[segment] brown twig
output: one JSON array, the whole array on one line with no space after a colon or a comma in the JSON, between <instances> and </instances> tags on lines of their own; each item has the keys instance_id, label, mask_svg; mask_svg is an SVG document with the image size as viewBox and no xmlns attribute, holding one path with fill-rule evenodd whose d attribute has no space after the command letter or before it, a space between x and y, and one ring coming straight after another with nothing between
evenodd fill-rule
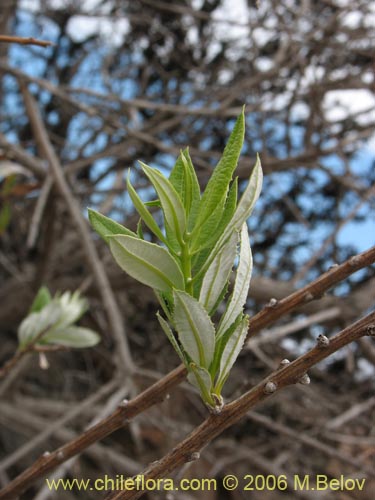
<instances>
[{"instance_id":1,"label":"brown twig","mask_svg":"<svg viewBox=\"0 0 375 500\"><path fill-rule=\"evenodd\" d=\"M0 43L14 43L24 45L34 45L44 47L46 47L54 45L54 43L50 41L47 41L36 39L32 37L22 37L16 36L0 35Z\"/></svg>"},{"instance_id":2,"label":"brown twig","mask_svg":"<svg viewBox=\"0 0 375 500\"><path fill-rule=\"evenodd\" d=\"M0 367L0 379L4 378L18 363L23 357L26 353L26 351L17 350L14 354L10 359L6 361L2 367Z\"/></svg>"},{"instance_id":3,"label":"brown twig","mask_svg":"<svg viewBox=\"0 0 375 500\"><path fill-rule=\"evenodd\" d=\"M181 365L175 369L125 405L121 406L111 415L75 439L52 452L47 456L42 456L27 469L7 485L0 493L0 500L11 498L20 494L36 481L59 465L97 441L101 440L123 426L127 421L156 404L161 402L171 390L184 380L186 373L185 368ZM299 306L305 304L307 300L312 300L321 296L327 290L360 269L375 263L375 246L368 250L351 258L342 264L332 269L305 287L273 305L265 308L251 319L249 332L252 337L263 328L271 324L282 316L294 310Z\"/></svg>"},{"instance_id":4,"label":"brown twig","mask_svg":"<svg viewBox=\"0 0 375 500\"><path fill-rule=\"evenodd\" d=\"M36 141L42 153L48 161L52 176L56 184L56 187L66 202L67 207L76 226L79 232L81 241L86 257L96 281L105 307L108 315L108 320L118 348L118 357L117 355L118 368L125 373L131 373L134 369L134 365L127 342L122 317L112 289L107 275L93 243L86 223L79 207L63 174L62 167L50 141L46 128L40 114L37 104L25 85L21 85L21 89L24 97L25 105L31 125L35 135Z\"/></svg>"},{"instance_id":5,"label":"brown twig","mask_svg":"<svg viewBox=\"0 0 375 500\"><path fill-rule=\"evenodd\" d=\"M353 256L341 265L332 268L312 282L285 298L280 300L271 300L267 306L258 314L251 319L249 325L249 332L248 339L255 335L261 329L272 323L277 319L300 306L322 297L326 291L355 272L364 267L367 267L375 262L375 246L363 252ZM254 329L254 321L257 325ZM362 265L363 261L367 263Z\"/></svg>"},{"instance_id":6,"label":"brown twig","mask_svg":"<svg viewBox=\"0 0 375 500\"><path fill-rule=\"evenodd\" d=\"M0 491L0 500L13 498L19 495L39 478L42 477L56 467L82 451L92 444L104 438L125 425L126 422L155 404L161 402L172 388L179 384L185 377L185 369L181 366L171 372L165 377L137 396L131 402L124 401L109 417L102 420L97 424L89 429L72 441L50 453L42 455L35 463L7 485L4 489Z\"/></svg>"},{"instance_id":7,"label":"brown twig","mask_svg":"<svg viewBox=\"0 0 375 500\"><path fill-rule=\"evenodd\" d=\"M343 451L323 443L316 438L302 432L294 430L261 414L254 412L249 412L246 417L268 428L272 431L286 436L295 442L299 442L311 448L313 448L329 456L337 459L367 473L375 478L375 471L369 468L361 461L356 456L355 458L343 452Z\"/></svg>"},{"instance_id":8,"label":"brown twig","mask_svg":"<svg viewBox=\"0 0 375 500\"><path fill-rule=\"evenodd\" d=\"M236 400L225 406L222 412L218 415L211 415L198 427L169 453L159 460L155 462L141 474L144 480L162 478L187 462L197 459L202 449L211 441L229 427L238 421L252 408L281 389L299 382L309 369L327 357L350 343L375 330L375 311L337 334L324 346L318 341L315 347L291 363L282 367L263 380L259 384ZM106 496L106 500L134 500L142 496L145 491L137 489L112 493Z\"/></svg>"},{"instance_id":9,"label":"brown twig","mask_svg":"<svg viewBox=\"0 0 375 500\"><path fill-rule=\"evenodd\" d=\"M32 341L23 348L18 348L12 357L7 361L5 363L0 369L0 379L5 377L20 361L26 354L33 352L38 352L39 350L37 344L41 338L45 335L49 328L42 330Z\"/></svg>"}]
</instances>

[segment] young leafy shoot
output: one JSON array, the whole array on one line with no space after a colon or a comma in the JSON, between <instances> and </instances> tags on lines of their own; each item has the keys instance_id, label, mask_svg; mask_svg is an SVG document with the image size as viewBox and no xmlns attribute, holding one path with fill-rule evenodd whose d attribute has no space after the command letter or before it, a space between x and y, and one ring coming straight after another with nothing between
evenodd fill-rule
<instances>
[{"instance_id":1,"label":"young leafy shoot","mask_svg":"<svg viewBox=\"0 0 375 500\"><path fill-rule=\"evenodd\" d=\"M42 287L35 298L28 315L21 323L18 330L19 351L30 350L38 350L41 346L50 345L77 348L90 347L96 345L100 340L99 334L87 328L75 326L75 324L85 312L88 307L87 301L81 297L79 292L72 293L66 292L62 294L56 294L53 298L46 287Z\"/></svg>"},{"instance_id":2,"label":"young leafy shoot","mask_svg":"<svg viewBox=\"0 0 375 500\"><path fill-rule=\"evenodd\" d=\"M148 202L143 203L128 178L127 185L129 195L140 217L136 234L92 210L89 215L92 225L108 244L117 263L132 277L153 289L166 319L156 313L161 327L188 371L188 379L198 390L204 402L212 412L219 413L224 403L220 393L245 340L248 326L248 318L244 313L252 270L252 258L246 222L260 193L262 184L262 172L259 157L238 203L238 179L233 177L243 144L245 128L245 116L243 111L235 124L224 152L202 194L194 167L187 148L181 152L168 178L160 172L140 162L142 169L154 188L158 198ZM239 251L233 289L221 318L217 314L227 292L233 268ZM163 223L160 227L149 210L150 205L163 214ZM145 241L143 231L147 227L162 245Z\"/></svg>"}]
</instances>

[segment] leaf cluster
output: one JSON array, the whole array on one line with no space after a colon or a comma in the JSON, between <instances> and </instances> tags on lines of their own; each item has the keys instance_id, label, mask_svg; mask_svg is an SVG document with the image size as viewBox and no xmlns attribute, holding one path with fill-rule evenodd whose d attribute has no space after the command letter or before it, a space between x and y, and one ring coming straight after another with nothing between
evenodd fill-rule
<instances>
[{"instance_id":1,"label":"leaf cluster","mask_svg":"<svg viewBox=\"0 0 375 500\"><path fill-rule=\"evenodd\" d=\"M246 222L260 193L262 182L262 169L258 158L241 198L237 202L237 179L233 177L243 144L245 128L244 110L236 122L222 156L202 194L188 148L181 152L168 179L159 171L140 162L142 170L154 188L157 198L152 204L160 207L163 215L164 228L160 228L149 210L149 204L143 203L128 177L127 188L131 199L140 217L137 233L130 230L89 208L89 216L92 226L107 243L117 264L131 276L154 290L165 316L157 315L160 324L182 361L189 371L189 379L199 390L204 401L209 407L217 410L223 404L221 394L222 388L239 353L247 333L248 317L242 312L246 302L252 269L252 259ZM233 289L221 318L214 323L213 318L226 294L232 270L238 256L238 263ZM159 241L160 245L144 240L142 225L146 226Z\"/></svg>"},{"instance_id":2,"label":"leaf cluster","mask_svg":"<svg viewBox=\"0 0 375 500\"><path fill-rule=\"evenodd\" d=\"M73 293L67 292L61 294L57 293L53 298L48 289L42 286L35 298L28 315L21 323L18 330L19 350L22 351L31 348L37 350L40 348L56 346L75 348L82 348L94 346L100 341L99 335L90 329L74 325L87 310L88 306L87 301L82 297L78 291Z\"/></svg>"}]
</instances>

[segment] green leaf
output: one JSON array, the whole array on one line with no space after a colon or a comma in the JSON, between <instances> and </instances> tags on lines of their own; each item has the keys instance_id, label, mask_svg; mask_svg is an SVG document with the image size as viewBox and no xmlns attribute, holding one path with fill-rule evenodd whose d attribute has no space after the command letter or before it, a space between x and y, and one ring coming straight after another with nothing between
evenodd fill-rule
<instances>
[{"instance_id":1,"label":"green leaf","mask_svg":"<svg viewBox=\"0 0 375 500\"><path fill-rule=\"evenodd\" d=\"M223 351L228 340L238 326L242 320L244 316L242 312L241 312L234 322L220 337L216 337L215 349L214 358L210 366L210 373L213 380L217 376Z\"/></svg>"},{"instance_id":2,"label":"green leaf","mask_svg":"<svg viewBox=\"0 0 375 500\"><path fill-rule=\"evenodd\" d=\"M219 374L215 386L215 392L220 393L223 386L244 344L248 331L249 317L245 316L235 330L229 337L222 351L220 358L220 363Z\"/></svg>"},{"instance_id":3,"label":"green leaf","mask_svg":"<svg viewBox=\"0 0 375 500\"><path fill-rule=\"evenodd\" d=\"M41 310L38 312L34 312L28 315L21 323L18 329L18 339L20 348L23 349L37 338L43 332L47 333L48 330L54 325L56 325L61 318L63 313L61 305L56 301L52 301Z\"/></svg>"},{"instance_id":4,"label":"green leaf","mask_svg":"<svg viewBox=\"0 0 375 500\"><path fill-rule=\"evenodd\" d=\"M193 258L193 266L195 275L199 272L203 264L206 264L205 270L209 263L207 263L207 258L210 254L212 248L216 243L229 223L232 216L236 208L237 200L237 177L231 185L225 204L221 219L217 225L214 233L210 235L208 233L206 240L196 252ZM202 281L200 278L198 282ZM199 290L200 285L198 287Z\"/></svg>"},{"instance_id":5,"label":"green leaf","mask_svg":"<svg viewBox=\"0 0 375 500\"><path fill-rule=\"evenodd\" d=\"M130 197L137 211L145 223L160 241L166 243L165 238L159 227L150 213L140 198L132 185L128 175L127 182L127 189Z\"/></svg>"},{"instance_id":6,"label":"green leaf","mask_svg":"<svg viewBox=\"0 0 375 500\"><path fill-rule=\"evenodd\" d=\"M157 317L161 326L171 343L173 347L177 353L183 363L186 364L187 361L183 354L183 353L167 321L157 312Z\"/></svg>"},{"instance_id":7,"label":"green leaf","mask_svg":"<svg viewBox=\"0 0 375 500\"><path fill-rule=\"evenodd\" d=\"M39 345L51 344L75 348L85 348L94 346L100 342L100 336L95 332L87 328L75 326L71 326L63 329L54 330L42 336L41 340L36 343Z\"/></svg>"},{"instance_id":8,"label":"green leaf","mask_svg":"<svg viewBox=\"0 0 375 500\"><path fill-rule=\"evenodd\" d=\"M180 242L182 241L186 225L186 218L184 208L180 198L172 184L157 170L153 169L141 162L140 162L142 169L153 185L159 197L163 211L166 223Z\"/></svg>"},{"instance_id":9,"label":"green leaf","mask_svg":"<svg viewBox=\"0 0 375 500\"><path fill-rule=\"evenodd\" d=\"M145 206L150 207L154 207L161 208L160 200L159 199L155 199L155 200L146 201L144 204Z\"/></svg>"},{"instance_id":10,"label":"green leaf","mask_svg":"<svg viewBox=\"0 0 375 500\"><path fill-rule=\"evenodd\" d=\"M188 147L185 150L181 152L169 177L169 180L174 187L180 198L184 206L187 217L191 215L193 219L195 217L198 209L200 197L200 188L196 174L190 157Z\"/></svg>"},{"instance_id":11,"label":"green leaf","mask_svg":"<svg viewBox=\"0 0 375 500\"><path fill-rule=\"evenodd\" d=\"M194 363L190 363L188 369L189 371L187 377L188 381L199 390L203 400L209 405L213 407L215 406L215 400L211 397L212 387L212 381L209 372L205 368L198 366Z\"/></svg>"},{"instance_id":12,"label":"green leaf","mask_svg":"<svg viewBox=\"0 0 375 500\"><path fill-rule=\"evenodd\" d=\"M234 230L240 231L243 224L250 215L253 208L259 196L262 186L262 182L263 176L259 156L257 156L257 160L254 168L252 172L247 186L232 217L219 238L211 252L207 257L205 262L200 272L205 271L208 267L220 249L226 242Z\"/></svg>"},{"instance_id":13,"label":"green leaf","mask_svg":"<svg viewBox=\"0 0 375 500\"><path fill-rule=\"evenodd\" d=\"M238 233L234 232L231 237L215 257L204 276L200 292L199 300L207 311L212 315L212 310L216 304L218 299L222 293L222 291L228 281L229 277L234 261L236 254L236 250L238 239Z\"/></svg>"},{"instance_id":14,"label":"green leaf","mask_svg":"<svg viewBox=\"0 0 375 500\"><path fill-rule=\"evenodd\" d=\"M257 155L256 163L250 176L249 181L234 213L229 225L235 227L238 231L243 224L249 217L256 202L259 197L262 188L263 174L259 156Z\"/></svg>"},{"instance_id":15,"label":"green leaf","mask_svg":"<svg viewBox=\"0 0 375 500\"><path fill-rule=\"evenodd\" d=\"M237 176L230 187L227 199L225 205L222 218L220 222L219 226L222 231L223 232L228 225L232 218L235 212L237 204L238 182Z\"/></svg>"},{"instance_id":16,"label":"green leaf","mask_svg":"<svg viewBox=\"0 0 375 500\"><path fill-rule=\"evenodd\" d=\"M246 222L242 227L240 241L241 246L238 266L235 280L234 289L224 314L220 322L218 330L218 337L220 337L231 325L242 311L247 299L252 270L252 258Z\"/></svg>"},{"instance_id":17,"label":"green leaf","mask_svg":"<svg viewBox=\"0 0 375 500\"><path fill-rule=\"evenodd\" d=\"M59 321L59 327L65 327L69 326L80 319L83 314L87 311L88 307L88 303L86 299L82 296L78 290L73 293L69 291L63 293L62 295L56 294L53 300L58 301L62 308L62 315Z\"/></svg>"},{"instance_id":18,"label":"green leaf","mask_svg":"<svg viewBox=\"0 0 375 500\"><path fill-rule=\"evenodd\" d=\"M137 230L136 232L139 239L144 240L144 237L142 225L142 218L140 218L137 224Z\"/></svg>"},{"instance_id":19,"label":"green leaf","mask_svg":"<svg viewBox=\"0 0 375 500\"><path fill-rule=\"evenodd\" d=\"M200 191L200 186L196 174L189 152L189 148L186 148L182 154L182 158L184 166L186 170L185 177L190 179L189 183L190 189L188 193L191 200L189 213L187 213L189 221L189 228L192 228L194 224L199 211L199 208L201 196Z\"/></svg>"},{"instance_id":20,"label":"green leaf","mask_svg":"<svg viewBox=\"0 0 375 500\"><path fill-rule=\"evenodd\" d=\"M202 224L198 226L196 226L192 232L191 237L190 250L192 254L196 253L212 245L212 241L216 241L222 231L219 225L221 219L222 219L226 198L225 200L226 194L215 207L212 212Z\"/></svg>"},{"instance_id":21,"label":"green leaf","mask_svg":"<svg viewBox=\"0 0 375 500\"><path fill-rule=\"evenodd\" d=\"M37 312L44 308L47 304L51 302L52 298L50 293L47 287L43 286L39 289L39 290L32 304L30 309L30 313Z\"/></svg>"},{"instance_id":22,"label":"green leaf","mask_svg":"<svg viewBox=\"0 0 375 500\"><path fill-rule=\"evenodd\" d=\"M126 228L120 224L96 211L89 208L88 210L89 218L91 224L93 228L108 244L109 240L109 237L115 235L121 234L130 236L137 237L136 233Z\"/></svg>"},{"instance_id":23,"label":"green leaf","mask_svg":"<svg viewBox=\"0 0 375 500\"><path fill-rule=\"evenodd\" d=\"M180 269L177 263L167 250L155 244L129 236L117 235L111 237L109 242L111 251L118 265L131 276L142 283L158 290L169 292L172 288L184 289L184 278Z\"/></svg>"},{"instance_id":24,"label":"green leaf","mask_svg":"<svg viewBox=\"0 0 375 500\"><path fill-rule=\"evenodd\" d=\"M189 355L193 362L202 367L208 368L213 358L215 346L215 329L207 312L202 305L194 298L185 292L174 290L174 321L180 342L185 352Z\"/></svg>"},{"instance_id":25,"label":"green leaf","mask_svg":"<svg viewBox=\"0 0 375 500\"><path fill-rule=\"evenodd\" d=\"M201 199L200 208L195 227L199 227L213 211L223 198L225 199L232 176L237 164L242 147L244 138L245 126L244 108L236 122L222 156L219 162L215 168Z\"/></svg>"}]
</instances>

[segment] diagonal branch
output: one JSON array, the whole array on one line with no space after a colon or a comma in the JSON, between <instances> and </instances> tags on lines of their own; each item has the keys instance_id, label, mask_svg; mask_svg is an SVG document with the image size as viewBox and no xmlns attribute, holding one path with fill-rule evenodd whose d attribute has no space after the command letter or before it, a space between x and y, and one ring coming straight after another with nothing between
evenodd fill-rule
<instances>
[{"instance_id":1,"label":"diagonal branch","mask_svg":"<svg viewBox=\"0 0 375 500\"><path fill-rule=\"evenodd\" d=\"M226 429L240 420L252 408L281 389L298 382L306 373L313 366L350 343L366 335L375 335L375 311L346 328L334 336L328 343L323 345L318 341L315 347L291 363L284 365L238 399L226 405L220 415L211 415L198 427L169 453L154 463L140 475L145 482L149 479L154 479L162 478L186 463L199 458L200 451L211 441ZM118 491L105 496L106 500L134 500L142 496L145 491L134 489L136 490Z\"/></svg>"},{"instance_id":2,"label":"diagonal branch","mask_svg":"<svg viewBox=\"0 0 375 500\"><path fill-rule=\"evenodd\" d=\"M181 365L126 404L121 406L110 416L102 420L77 438L71 441L52 452L47 456L42 456L27 469L0 491L0 500L16 497L36 481L65 461L81 452L92 444L103 439L125 425L125 423L150 407L162 401L171 390L184 380L186 373L185 368ZM265 308L252 318L250 324L250 335L253 336L263 328L271 324L281 317L305 303L321 296L329 289L355 272L374 263L375 259L375 246L368 250L352 257L347 261L340 265L331 269L302 289L279 301Z\"/></svg>"},{"instance_id":3,"label":"diagonal branch","mask_svg":"<svg viewBox=\"0 0 375 500\"><path fill-rule=\"evenodd\" d=\"M4 35L0 35L0 43L14 43L24 45L34 45L43 47L47 47L53 45L54 45L54 43L50 41L46 41L33 38L34 37L24 37L14 36Z\"/></svg>"}]
</instances>

